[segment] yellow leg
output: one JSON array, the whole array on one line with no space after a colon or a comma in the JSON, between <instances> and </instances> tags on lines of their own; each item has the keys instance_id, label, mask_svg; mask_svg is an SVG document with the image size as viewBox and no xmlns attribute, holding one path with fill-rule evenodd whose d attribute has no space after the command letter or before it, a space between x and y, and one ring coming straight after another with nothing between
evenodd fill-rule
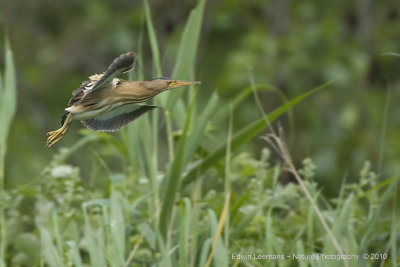
<instances>
[{"instance_id":1,"label":"yellow leg","mask_svg":"<svg viewBox=\"0 0 400 267\"><path fill-rule=\"evenodd\" d=\"M50 147L56 143L63 138L68 130L70 124L72 120L71 119L71 114L70 112L67 116L63 125L60 129L53 131L47 133L48 136L46 144L47 147Z\"/></svg>"}]
</instances>

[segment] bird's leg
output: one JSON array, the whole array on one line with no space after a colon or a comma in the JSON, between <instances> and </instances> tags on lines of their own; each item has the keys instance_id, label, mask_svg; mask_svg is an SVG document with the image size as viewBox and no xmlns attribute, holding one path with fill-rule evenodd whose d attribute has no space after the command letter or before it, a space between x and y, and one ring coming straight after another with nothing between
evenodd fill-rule
<instances>
[{"instance_id":1,"label":"bird's leg","mask_svg":"<svg viewBox=\"0 0 400 267\"><path fill-rule=\"evenodd\" d=\"M72 122L71 117L72 116L71 113L68 113L68 114L64 122L64 123L60 129L53 131L47 133L48 136L46 144L49 148L50 147L56 143L65 136L71 122Z\"/></svg>"}]
</instances>

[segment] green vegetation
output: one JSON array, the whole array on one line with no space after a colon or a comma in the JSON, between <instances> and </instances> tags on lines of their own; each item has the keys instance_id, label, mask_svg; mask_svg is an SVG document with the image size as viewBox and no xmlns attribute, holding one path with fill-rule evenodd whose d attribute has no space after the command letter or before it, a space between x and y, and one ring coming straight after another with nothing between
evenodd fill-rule
<instances>
[{"instance_id":1,"label":"green vegetation","mask_svg":"<svg viewBox=\"0 0 400 267\"><path fill-rule=\"evenodd\" d=\"M318 171L325 159L317 158L311 153L303 153L302 142L292 142L300 137L288 130L298 128L298 113L309 111L310 120L324 120L318 104L311 112L309 107L315 98L325 103L326 94L334 95L353 78L350 72L337 80L336 74L343 71L340 66L325 69L327 73L316 86L302 78L292 91L285 92L269 84L255 84L253 75L261 70L250 69L247 74L249 82L236 93L227 97L227 87L220 94L214 91L214 86L204 81L200 88L178 89L158 96L153 100L162 108L142 117L116 134L97 133L84 129L75 136L65 138L56 149L44 149L44 131L42 132L43 148L33 151L21 149L16 136L30 133L17 116L12 125L17 100L16 79L13 54L7 40L4 51L5 59L4 70L0 80L0 266L163 266L222 266L397 266L399 262L398 184L400 177L383 171L389 101L378 108L385 110L380 153L376 164L364 157L364 163L337 170L329 178L341 173L332 190ZM172 76L181 79L197 79L195 66L206 6L206 0L199 0L187 19L178 43ZM138 39L138 67L153 63L155 76L163 75L162 55L150 3L143 1L144 25ZM350 127L358 115L351 102L341 113L343 123ZM301 255L357 255L359 259L329 259L313 260L301 259ZM280 101L270 113L264 110L264 94ZM314 146L320 146L319 155L323 157L324 139L310 134ZM28 173L23 171L31 160L40 165L40 171ZM130 79L146 79L145 69L139 67ZM148 37L152 60L147 62L143 47ZM281 70L289 73L299 67L300 62L291 62L293 69ZM251 45L259 44L256 28ZM95 4L91 8L100 14L105 11ZM278 119L289 122L282 126L275 123ZM239 121L250 110L244 124ZM15 174L31 175L24 179ZM32 153L38 157L30 159Z\"/></svg>"}]
</instances>

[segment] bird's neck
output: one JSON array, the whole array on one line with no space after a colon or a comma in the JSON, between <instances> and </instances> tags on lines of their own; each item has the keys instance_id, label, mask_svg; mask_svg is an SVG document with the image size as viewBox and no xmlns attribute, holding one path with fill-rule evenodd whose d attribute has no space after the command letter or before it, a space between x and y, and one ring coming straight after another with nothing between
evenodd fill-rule
<instances>
[{"instance_id":1,"label":"bird's neck","mask_svg":"<svg viewBox=\"0 0 400 267\"><path fill-rule=\"evenodd\" d=\"M159 93L157 90L153 90L153 89L149 87L147 83L143 81L124 81L114 90L113 95L118 98L121 98L128 101L129 100L133 102L142 102L147 100L153 97Z\"/></svg>"}]
</instances>

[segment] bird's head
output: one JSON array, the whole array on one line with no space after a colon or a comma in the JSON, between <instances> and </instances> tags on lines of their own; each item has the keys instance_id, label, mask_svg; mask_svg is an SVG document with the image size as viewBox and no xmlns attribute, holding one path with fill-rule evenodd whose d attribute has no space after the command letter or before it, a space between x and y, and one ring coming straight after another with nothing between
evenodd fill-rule
<instances>
[{"instance_id":1,"label":"bird's head","mask_svg":"<svg viewBox=\"0 0 400 267\"><path fill-rule=\"evenodd\" d=\"M147 81L147 87L155 90L162 91L189 85L199 84L202 82L196 81L189 81L177 80L166 77L161 77L163 78L157 78L150 80L152 81Z\"/></svg>"}]
</instances>

